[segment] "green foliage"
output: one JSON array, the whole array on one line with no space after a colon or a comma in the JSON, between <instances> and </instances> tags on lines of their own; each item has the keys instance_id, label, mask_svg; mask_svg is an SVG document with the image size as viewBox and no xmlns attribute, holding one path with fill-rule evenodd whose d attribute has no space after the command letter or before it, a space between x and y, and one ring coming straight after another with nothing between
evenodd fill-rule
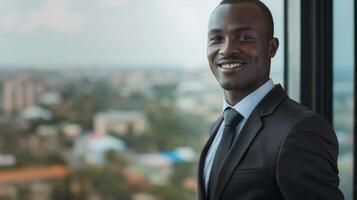
<instances>
[{"instance_id":1,"label":"green foliage","mask_svg":"<svg viewBox=\"0 0 357 200\"><path fill-rule=\"evenodd\" d=\"M86 129L91 129L94 115L98 112L102 112L109 109L113 109L117 108L118 102L117 102L119 95L118 91L106 80L94 80L82 79L81 83L72 84L74 83L68 85L66 90L68 90L66 97L71 103L71 109L77 113L78 113L77 118L73 122L79 123Z\"/></svg>"},{"instance_id":2,"label":"green foliage","mask_svg":"<svg viewBox=\"0 0 357 200\"><path fill-rule=\"evenodd\" d=\"M196 170L196 166L197 166L195 162L188 162L186 163L180 163L173 166L174 167L172 175L170 177L170 183L172 183L172 185L177 185L175 186L180 187L185 179L186 178L195 176Z\"/></svg>"},{"instance_id":3,"label":"green foliage","mask_svg":"<svg viewBox=\"0 0 357 200\"><path fill-rule=\"evenodd\" d=\"M30 194L31 192L29 188L24 186L18 186L18 199L21 200L30 200Z\"/></svg>"},{"instance_id":4,"label":"green foliage","mask_svg":"<svg viewBox=\"0 0 357 200\"><path fill-rule=\"evenodd\" d=\"M156 143L158 148L162 150L171 150L177 147L182 146L188 146L197 147L199 139L203 134L207 134L208 130L208 126L202 118L189 114L183 113L173 107L172 109L163 109L159 116L156 117L152 123L152 127L150 129L147 134L148 134L152 141Z\"/></svg>"},{"instance_id":5,"label":"green foliage","mask_svg":"<svg viewBox=\"0 0 357 200\"><path fill-rule=\"evenodd\" d=\"M96 113L111 110L138 110L146 114L150 127L141 135L136 134L133 128L129 128L128 134L119 137L124 141L130 150L144 153L156 151L172 150L180 146L190 146L197 150L201 148L200 138L208 133L209 125L204 118L190 113L186 113L176 107L176 95L177 83L157 85L144 92L138 90L124 95L125 88L113 87L107 79L92 79L85 78L64 84L63 92L63 101L61 105L47 108L54 113L55 118L49 121L38 120L33 123L31 129L26 135L32 135L37 126L45 123L57 125L64 121L80 124L85 131L93 128L93 118ZM105 157L107 162L105 166L89 166L83 165L78 169L73 170L66 178L56 181L50 199L59 200L86 200L93 196L108 200L129 200L134 193L141 192L148 192L163 200L186 200L195 199L195 193L182 187L185 178L194 176L196 169L195 163L185 163L174 165L173 173L165 186L156 186L146 182L141 185L130 185L124 174L125 169L132 165L130 158L112 151L107 151ZM54 154L43 156L33 154L29 151L23 151L27 148L25 144L19 148L21 133L16 127L5 126L0 128L2 142L0 146L3 152L7 151L16 155L18 161L17 165L21 167L39 165L45 165L57 163L65 163L60 154ZM65 145L66 139L62 136L60 144L68 150L73 146ZM26 188L22 193L26 195ZM27 199L23 196L22 200Z\"/></svg>"},{"instance_id":6,"label":"green foliage","mask_svg":"<svg viewBox=\"0 0 357 200\"><path fill-rule=\"evenodd\" d=\"M121 154L119 154L115 151L111 149L106 152L105 157L107 164L119 166L121 168L127 166L130 162L130 160L123 155Z\"/></svg>"},{"instance_id":7,"label":"green foliage","mask_svg":"<svg viewBox=\"0 0 357 200\"><path fill-rule=\"evenodd\" d=\"M133 134L129 133L121 137L126 143L128 147L137 151L141 152L154 151L158 149L161 150L171 150L180 146L191 146L198 150L201 146L199 138L208 133L209 129L209 124L202 117L196 116L191 113L185 113L178 109L175 104L177 84L169 84L167 85L159 85L154 87L153 90L155 95L153 99L145 99L145 102L137 103L137 107L140 107L142 111L146 113L148 121L150 125L149 129L145 131L145 133L141 135ZM139 99L143 98L139 95L135 94L129 97L127 101L130 102L132 101L131 97L132 97L134 102Z\"/></svg>"},{"instance_id":8,"label":"green foliage","mask_svg":"<svg viewBox=\"0 0 357 200\"><path fill-rule=\"evenodd\" d=\"M107 166L100 167L99 165L95 167L90 167L79 171L75 171L64 179L57 182L54 188L52 195L52 199L57 200L85 200L89 199L89 196L94 194L106 200L115 200L119 199L126 200L130 200L132 195L137 188L131 187L126 181L120 170L118 171Z\"/></svg>"},{"instance_id":9,"label":"green foliage","mask_svg":"<svg viewBox=\"0 0 357 200\"><path fill-rule=\"evenodd\" d=\"M161 200L194 200L196 197L194 193L188 191L182 187L178 187L175 185L167 185L165 186L159 186L154 189L153 194L159 198Z\"/></svg>"},{"instance_id":10,"label":"green foliage","mask_svg":"<svg viewBox=\"0 0 357 200\"><path fill-rule=\"evenodd\" d=\"M52 198L50 199L59 200L64 200L62 199L71 200L87 200L90 194L90 190L89 179L82 173L74 173L56 182L53 188L52 195L51 193Z\"/></svg>"},{"instance_id":11,"label":"green foliage","mask_svg":"<svg viewBox=\"0 0 357 200\"><path fill-rule=\"evenodd\" d=\"M196 164L192 162L188 162L190 163L183 163L174 165L173 173L171 175L169 183L171 183L164 186L159 186L155 188L152 192L154 194L162 200L170 199L171 200L192 200L196 199L196 195L195 192L191 191L188 190L183 187L183 183L186 178L194 176L196 168Z\"/></svg>"},{"instance_id":12,"label":"green foliage","mask_svg":"<svg viewBox=\"0 0 357 200\"><path fill-rule=\"evenodd\" d=\"M149 102L149 101L148 97L141 92L134 92L129 95L130 96L120 98L120 103L119 101L118 108L120 108L122 110L139 110L143 111L145 110L147 105Z\"/></svg>"},{"instance_id":13,"label":"green foliage","mask_svg":"<svg viewBox=\"0 0 357 200\"><path fill-rule=\"evenodd\" d=\"M55 164L65 164L65 161L60 154L47 154L43 156L32 154L34 153L26 152L17 152L19 153L15 154L17 160L16 167L38 166L41 166Z\"/></svg>"},{"instance_id":14,"label":"green foliage","mask_svg":"<svg viewBox=\"0 0 357 200\"><path fill-rule=\"evenodd\" d=\"M153 87L153 89L155 93L156 99L160 100L164 100L167 99L171 100L171 102L175 100L176 98L176 89L178 85L177 83L170 83L172 84L167 84L157 85Z\"/></svg>"}]
</instances>

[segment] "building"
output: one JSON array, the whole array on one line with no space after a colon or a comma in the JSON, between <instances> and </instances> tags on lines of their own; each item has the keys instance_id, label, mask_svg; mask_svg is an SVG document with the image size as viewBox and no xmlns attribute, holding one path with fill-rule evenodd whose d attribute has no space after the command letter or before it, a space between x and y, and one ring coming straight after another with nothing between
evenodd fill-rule
<instances>
[{"instance_id":1,"label":"building","mask_svg":"<svg viewBox=\"0 0 357 200\"><path fill-rule=\"evenodd\" d=\"M101 165L105 164L106 160L106 154L110 149L117 153L122 153L125 149L125 145L123 141L110 135L97 133L90 133L88 134L83 134L75 140L74 145L74 149L75 155L81 159L86 163L93 165Z\"/></svg>"},{"instance_id":2,"label":"building","mask_svg":"<svg viewBox=\"0 0 357 200\"><path fill-rule=\"evenodd\" d=\"M14 78L8 79L4 82L3 91L3 109L5 113L11 113L19 111L27 107L35 105L37 101L37 96L42 92L43 88L39 81L24 75L19 75Z\"/></svg>"},{"instance_id":3,"label":"building","mask_svg":"<svg viewBox=\"0 0 357 200\"><path fill-rule=\"evenodd\" d=\"M115 133L119 135L125 135L131 132L138 135L143 134L147 127L148 127L148 123L144 114L140 112L134 111L111 111L109 112L96 114L94 118L94 128L95 132L100 133L106 133L110 132Z\"/></svg>"}]
</instances>

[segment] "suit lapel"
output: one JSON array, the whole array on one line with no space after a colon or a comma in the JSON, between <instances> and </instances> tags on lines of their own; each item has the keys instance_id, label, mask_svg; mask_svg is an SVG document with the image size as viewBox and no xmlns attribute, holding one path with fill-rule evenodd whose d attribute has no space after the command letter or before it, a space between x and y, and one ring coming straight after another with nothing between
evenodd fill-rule
<instances>
[{"instance_id":1,"label":"suit lapel","mask_svg":"<svg viewBox=\"0 0 357 200\"><path fill-rule=\"evenodd\" d=\"M212 191L210 191L210 196L215 200L219 199L231 176L236 168L239 164L242 158L250 145L254 140L260 132L263 127L262 118L263 117L272 113L279 104L287 97L284 91L280 85L276 85L257 106L251 114L245 123L239 134L237 139L233 145L219 173L220 173L217 182L213 183Z\"/></svg>"},{"instance_id":2,"label":"suit lapel","mask_svg":"<svg viewBox=\"0 0 357 200\"><path fill-rule=\"evenodd\" d=\"M209 149L214 139L223 120L223 118L221 115L217 120L212 127L211 131L210 136L203 149L201 153L199 161L198 176L197 184L198 188L198 198L199 200L203 200L207 199L206 196L204 181L204 175L203 177L205 163L205 159L207 155Z\"/></svg>"},{"instance_id":3,"label":"suit lapel","mask_svg":"<svg viewBox=\"0 0 357 200\"><path fill-rule=\"evenodd\" d=\"M259 132L262 126L262 122L260 116L256 113L253 112L249 118L246 122L240 133L238 138L233 145L219 173L218 179L213 185L211 194L214 200L219 199L220 194L222 193L232 174L236 167L239 163L247 149L254 139Z\"/></svg>"}]
</instances>

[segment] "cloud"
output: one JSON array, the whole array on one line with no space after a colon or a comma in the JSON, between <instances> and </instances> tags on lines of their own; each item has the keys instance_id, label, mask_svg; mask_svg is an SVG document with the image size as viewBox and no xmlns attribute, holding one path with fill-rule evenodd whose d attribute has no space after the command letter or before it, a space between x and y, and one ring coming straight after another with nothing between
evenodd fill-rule
<instances>
[{"instance_id":1,"label":"cloud","mask_svg":"<svg viewBox=\"0 0 357 200\"><path fill-rule=\"evenodd\" d=\"M20 21L21 17L19 13L14 11L13 11L6 13L2 18L1 23L4 30L4 31L9 32L11 32L16 28Z\"/></svg>"},{"instance_id":2,"label":"cloud","mask_svg":"<svg viewBox=\"0 0 357 200\"><path fill-rule=\"evenodd\" d=\"M112 8L125 6L129 4L129 0L101 0L101 5L106 8Z\"/></svg>"},{"instance_id":3,"label":"cloud","mask_svg":"<svg viewBox=\"0 0 357 200\"><path fill-rule=\"evenodd\" d=\"M52 28L58 31L65 33L76 33L80 31L84 22L84 16L80 13L69 10L69 0L48 0L42 8L32 10L28 15L25 20L22 26L22 30L25 32L31 32L37 29L46 28Z\"/></svg>"}]
</instances>

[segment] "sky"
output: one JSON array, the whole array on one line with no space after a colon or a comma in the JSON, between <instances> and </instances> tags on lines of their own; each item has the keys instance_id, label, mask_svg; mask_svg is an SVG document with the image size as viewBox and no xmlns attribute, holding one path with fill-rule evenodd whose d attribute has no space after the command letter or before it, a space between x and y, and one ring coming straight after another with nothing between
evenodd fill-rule
<instances>
[{"instance_id":1,"label":"sky","mask_svg":"<svg viewBox=\"0 0 357 200\"><path fill-rule=\"evenodd\" d=\"M333 2L334 9L333 22L334 27L333 36L333 49L334 47L333 53L334 55L333 60L334 66L338 69L342 69L340 68L346 69L353 72L354 62L354 11L353 13L354 7L353 0L345 0L341 1L335 0Z\"/></svg>"},{"instance_id":2,"label":"sky","mask_svg":"<svg viewBox=\"0 0 357 200\"><path fill-rule=\"evenodd\" d=\"M192 68L207 66L206 49L207 23L210 14L220 0L90 0L0 0L0 66L9 65L27 67L85 66L175 66ZM283 48L284 44L283 31L283 0L264 0L272 11L275 21L276 36L280 38L280 48L276 57L273 61L273 65L280 66L275 69L282 69L283 63Z\"/></svg>"}]
</instances>

